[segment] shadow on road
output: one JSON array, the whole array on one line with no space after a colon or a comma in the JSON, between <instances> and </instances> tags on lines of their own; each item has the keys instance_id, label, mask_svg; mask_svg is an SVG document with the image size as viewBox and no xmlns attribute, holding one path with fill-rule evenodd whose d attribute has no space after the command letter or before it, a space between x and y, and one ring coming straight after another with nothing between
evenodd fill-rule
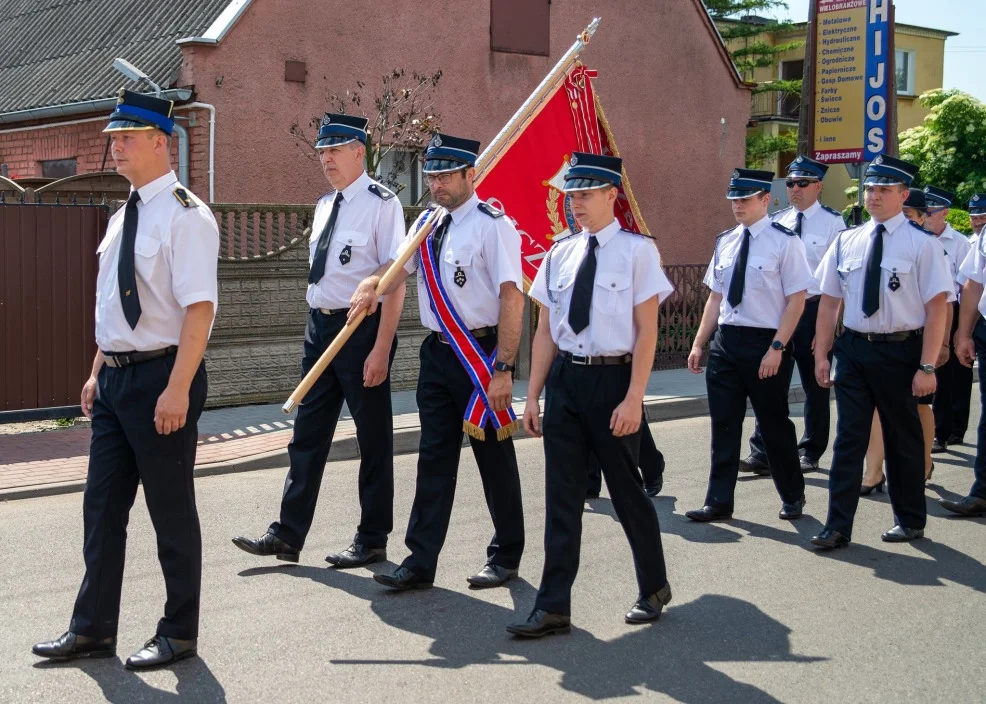
<instances>
[{"instance_id":1,"label":"shadow on road","mask_svg":"<svg viewBox=\"0 0 986 704\"><path fill-rule=\"evenodd\" d=\"M175 704L179 702L199 702L205 704L220 704L226 702L225 690L202 658L198 657L182 661L168 668L177 680L176 693L160 690L146 683L139 674L125 669L119 659L76 660L62 663L45 660L33 664L36 669L77 669L93 679L99 686L105 699L113 704L129 704L136 702L151 704Z\"/></svg>"},{"instance_id":2,"label":"shadow on road","mask_svg":"<svg viewBox=\"0 0 986 704\"><path fill-rule=\"evenodd\" d=\"M512 667L538 665L559 671L561 688L595 699L639 694L639 687L666 694L678 701L699 704L725 702L775 702L779 700L754 686L736 680L710 666L714 662L785 662L812 663L822 659L792 654L788 628L748 602L720 595L707 595L687 604L669 607L656 625L644 626L614 640L606 642L577 627L577 619L571 635L549 637L539 641L514 640L504 630L505 625L525 618L534 599L536 588L520 578L508 583L514 606L514 611L469 595L437 587L424 591L397 593L382 588L364 574L303 566L290 568L266 567L243 570L240 576L271 574L307 578L365 600L380 620L393 628L431 638L430 659L378 660L372 655L331 659L332 664L364 666L420 666L457 669L479 664Z\"/></svg>"}]
</instances>

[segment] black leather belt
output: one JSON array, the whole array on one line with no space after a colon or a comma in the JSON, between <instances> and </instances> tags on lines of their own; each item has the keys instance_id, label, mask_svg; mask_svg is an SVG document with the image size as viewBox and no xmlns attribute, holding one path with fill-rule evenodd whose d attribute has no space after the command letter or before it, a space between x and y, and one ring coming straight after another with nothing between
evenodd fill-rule
<instances>
[{"instance_id":1,"label":"black leather belt","mask_svg":"<svg viewBox=\"0 0 986 704\"><path fill-rule=\"evenodd\" d=\"M497 333L497 326L486 326L488 327L483 327L470 331L473 337L477 339L487 337ZM435 332L440 342L446 344L450 344L448 339L442 332Z\"/></svg>"},{"instance_id":2,"label":"black leather belt","mask_svg":"<svg viewBox=\"0 0 986 704\"><path fill-rule=\"evenodd\" d=\"M171 346L161 349L149 351L135 351L123 353L103 352L104 360L106 366L114 368L119 368L176 354L178 349L178 346Z\"/></svg>"},{"instance_id":3,"label":"black leather belt","mask_svg":"<svg viewBox=\"0 0 986 704\"><path fill-rule=\"evenodd\" d=\"M631 363L632 359L632 354L628 354L616 356L595 356L575 355L561 350L560 356L566 361L576 365L585 366L601 366L622 365Z\"/></svg>"},{"instance_id":4,"label":"black leather belt","mask_svg":"<svg viewBox=\"0 0 986 704\"><path fill-rule=\"evenodd\" d=\"M846 328L846 333L855 337L861 338L871 342L903 342L915 337L919 337L923 335L923 328L914 330L891 333L863 333Z\"/></svg>"},{"instance_id":5,"label":"black leather belt","mask_svg":"<svg viewBox=\"0 0 986 704\"><path fill-rule=\"evenodd\" d=\"M316 310L318 310L323 314L329 316L347 312L351 309L347 308L331 309L320 308Z\"/></svg>"}]
</instances>

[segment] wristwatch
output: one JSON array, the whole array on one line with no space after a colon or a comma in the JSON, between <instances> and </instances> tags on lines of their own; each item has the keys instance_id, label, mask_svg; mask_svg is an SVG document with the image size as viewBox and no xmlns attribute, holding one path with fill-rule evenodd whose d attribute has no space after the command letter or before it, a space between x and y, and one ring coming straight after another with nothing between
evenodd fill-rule
<instances>
[{"instance_id":1,"label":"wristwatch","mask_svg":"<svg viewBox=\"0 0 986 704\"><path fill-rule=\"evenodd\" d=\"M772 340L771 347L772 349L778 351L783 351L785 347L784 343L779 340Z\"/></svg>"},{"instance_id":2,"label":"wristwatch","mask_svg":"<svg viewBox=\"0 0 986 704\"><path fill-rule=\"evenodd\" d=\"M919 367L921 371L929 375L935 374L936 368L934 364L921 364Z\"/></svg>"},{"instance_id":3,"label":"wristwatch","mask_svg":"<svg viewBox=\"0 0 986 704\"><path fill-rule=\"evenodd\" d=\"M495 371L514 372L515 368L514 366L498 360L493 363L493 368Z\"/></svg>"}]
</instances>

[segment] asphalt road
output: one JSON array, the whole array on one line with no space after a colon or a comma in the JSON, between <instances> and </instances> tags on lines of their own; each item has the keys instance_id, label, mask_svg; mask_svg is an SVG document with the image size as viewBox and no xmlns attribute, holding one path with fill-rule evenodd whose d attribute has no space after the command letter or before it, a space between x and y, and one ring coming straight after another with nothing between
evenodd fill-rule
<instances>
[{"instance_id":1,"label":"asphalt road","mask_svg":"<svg viewBox=\"0 0 986 704\"><path fill-rule=\"evenodd\" d=\"M153 673L128 673L121 661L151 636L165 597L151 528L141 496L133 510L119 639L119 658L49 666L30 654L31 643L63 633L82 574L81 493L0 504L0 702L140 702L538 702L619 698L653 702L983 702L986 643L982 626L986 605L986 520L950 520L933 501L966 493L971 483L972 446L939 457L929 496L928 538L908 545L885 545L878 536L893 524L886 495L861 500L852 547L822 555L806 543L824 521L827 496L825 473L809 475L807 516L791 524L776 518L779 502L770 479L741 479L734 522L699 526L682 517L685 510L702 505L708 469L709 420L696 418L651 426L668 462L664 494L657 500L674 599L657 625L630 627L621 616L637 596L629 550L606 495L590 502L585 513L581 570L574 591L572 634L527 643L508 638L503 625L526 618L533 602L542 566L543 458L540 441L518 441L529 543L520 576L507 588L470 592L464 578L482 566L491 526L471 452L465 451L453 519L434 590L390 594L371 579L370 570L328 570L323 554L347 546L356 524L356 462L333 463L326 473L313 532L298 567L246 555L229 544L236 533L261 534L276 515L284 469L204 478L197 481L205 560L199 658ZM389 559L372 571L392 569L407 553L402 541L413 493L415 456L397 457L397 503Z\"/></svg>"}]
</instances>

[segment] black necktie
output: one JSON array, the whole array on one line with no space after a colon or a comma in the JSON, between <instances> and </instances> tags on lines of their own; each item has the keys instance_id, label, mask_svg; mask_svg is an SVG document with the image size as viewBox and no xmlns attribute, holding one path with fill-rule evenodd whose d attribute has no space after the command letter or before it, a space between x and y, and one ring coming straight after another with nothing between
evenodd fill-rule
<instances>
[{"instance_id":1,"label":"black necktie","mask_svg":"<svg viewBox=\"0 0 986 704\"><path fill-rule=\"evenodd\" d=\"M135 243L138 226L138 213L137 204L140 200L139 192L135 190L130 193L125 209L121 247L118 260L118 283L122 306L126 320L132 330L136 328L141 314L141 307L137 290L135 268Z\"/></svg>"},{"instance_id":2,"label":"black necktie","mask_svg":"<svg viewBox=\"0 0 986 704\"><path fill-rule=\"evenodd\" d=\"M871 317L879 310L880 302L881 267L883 252L883 235L886 230L883 224L878 224L875 230L875 236L870 256L866 264L862 304L862 311L867 317Z\"/></svg>"},{"instance_id":3,"label":"black necktie","mask_svg":"<svg viewBox=\"0 0 986 704\"><path fill-rule=\"evenodd\" d=\"M443 243L452 219L451 213L446 213L432 235L433 243L433 249L436 259L440 261Z\"/></svg>"},{"instance_id":4,"label":"black necktie","mask_svg":"<svg viewBox=\"0 0 986 704\"><path fill-rule=\"evenodd\" d=\"M727 297L727 301L732 308L736 308L741 302L743 298L745 286L745 279L751 236L751 232L747 229L744 229L743 235L743 239L738 256L734 265Z\"/></svg>"},{"instance_id":5,"label":"black necktie","mask_svg":"<svg viewBox=\"0 0 986 704\"><path fill-rule=\"evenodd\" d=\"M576 275L568 318L570 327L577 335L589 325L590 311L596 268L596 259L595 250L598 245L598 239L594 235L589 237L588 249L580 265Z\"/></svg>"},{"instance_id":6,"label":"black necktie","mask_svg":"<svg viewBox=\"0 0 986 704\"><path fill-rule=\"evenodd\" d=\"M308 280L309 284L317 284L324 275L328 250L342 199L342 192L337 192L335 196L329 217L320 235L317 243L316 250Z\"/></svg>"},{"instance_id":7,"label":"black necktie","mask_svg":"<svg viewBox=\"0 0 986 704\"><path fill-rule=\"evenodd\" d=\"M798 212L793 230L798 236L800 239L803 235L803 227L804 215L802 212Z\"/></svg>"}]
</instances>

